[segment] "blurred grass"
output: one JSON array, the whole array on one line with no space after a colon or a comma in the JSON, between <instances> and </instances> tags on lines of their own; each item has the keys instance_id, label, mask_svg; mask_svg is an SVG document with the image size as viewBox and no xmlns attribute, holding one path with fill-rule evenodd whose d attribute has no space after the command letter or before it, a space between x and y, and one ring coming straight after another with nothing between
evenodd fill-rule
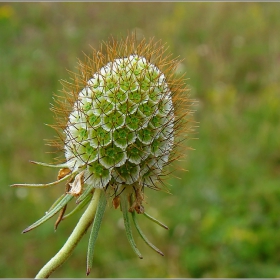
<instances>
[{"instance_id":1,"label":"blurred grass","mask_svg":"<svg viewBox=\"0 0 280 280\"><path fill-rule=\"evenodd\" d=\"M189 173L175 172L182 180L171 177L169 181L172 195L148 191L147 211L163 221L171 230L166 231L142 218L140 222L147 235L167 256L161 257L151 251L139 238L135 239L145 259L139 260L131 250L121 224L121 213L110 208L106 213L97 243L92 277L280 277L280 205L280 67L280 3L49 3L0 3L0 133L0 202L1 208L0 277L34 277L37 272L60 248L74 227L79 215L68 221L63 222L57 232L53 233L53 224L49 222L25 235L19 234L23 229L42 216L58 195L62 192L63 186L46 190L17 190L9 188L10 184L20 182L48 182L56 177L54 170L28 164L28 160L52 162L52 148L44 145L43 139L53 137L54 131L43 123L53 124L53 117L49 109L53 94L61 89L59 79L68 79L67 69L75 71L77 58L82 58L82 52L89 52L91 46L98 47L100 41L107 40L110 35L119 36L136 29L138 33L167 42L175 56L179 55L185 59L180 68L188 73L192 96L199 100L195 117L200 123L198 138L187 143L196 150L188 152L187 161L182 163ZM84 277L88 236L85 237L70 258L53 276L58 277Z\"/></svg>"}]
</instances>

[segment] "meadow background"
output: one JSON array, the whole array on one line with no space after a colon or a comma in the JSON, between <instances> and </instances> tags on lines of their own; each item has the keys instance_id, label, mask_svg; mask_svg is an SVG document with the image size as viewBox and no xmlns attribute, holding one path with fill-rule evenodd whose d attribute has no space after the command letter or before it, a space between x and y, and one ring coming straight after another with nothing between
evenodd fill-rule
<instances>
[{"instance_id":1,"label":"meadow background","mask_svg":"<svg viewBox=\"0 0 280 280\"><path fill-rule=\"evenodd\" d=\"M200 123L195 136L200 140L189 140L186 145L192 147L195 151L188 151L186 161L180 163L188 172L177 172L168 181L172 195L162 192L148 192L147 211L169 226L169 232L143 218L139 220L147 236L166 254L164 258L151 251L138 236L136 242L145 259L139 260L129 246L121 221L121 212L108 207L98 238L91 277L280 277L280 51L280 3L50 3L0 3L0 232L0 277L34 277L39 270L62 246L74 227L81 213L62 223L55 234L53 228L54 219L24 235L20 232L42 216L52 203L64 190L63 185L42 190L11 189L9 185L15 183L33 183L48 182L57 178L55 170L29 164L29 160L52 162L52 148L44 145L44 139L52 138L56 133L44 123L52 124L54 120L49 108L54 93L58 94L61 87L59 79L68 79L67 69L76 72L77 58L83 58L83 52L90 53L90 46L98 47L100 41L107 40L111 36L125 36L129 31L136 30L139 36L154 37L168 44L172 53L184 59L179 70L186 73L192 96L199 101L196 109L195 120ZM55 277L85 277L86 252L88 239L88 234L82 240L69 260L51 276Z\"/></svg>"}]
</instances>

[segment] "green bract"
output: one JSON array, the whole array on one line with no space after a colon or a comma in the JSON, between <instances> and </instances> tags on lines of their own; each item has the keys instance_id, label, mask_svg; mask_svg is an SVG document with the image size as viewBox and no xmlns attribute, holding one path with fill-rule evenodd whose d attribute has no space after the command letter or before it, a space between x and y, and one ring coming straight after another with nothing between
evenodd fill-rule
<instances>
[{"instance_id":1,"label":"green bract","mask_svg":"<svg viewBox=\"0 0 280 280\"><path fill-rule=\"evenodd\" d=\"M79 171L84 171L84 180L86 184L91 185L95 188L105 188L108 184L116 186L120 185L129 185L138 182L142 185L153 187L164 166L168 161L169 155L173 145L174 137L174 110L170 92L164 74L154 65L150 63L143 57L131 54L128 58L116 59L103 67L88 81L86 86L78 95L64 132L66 136L64 148L68 167L72 172Z\"/></svg>"}]
</instances>

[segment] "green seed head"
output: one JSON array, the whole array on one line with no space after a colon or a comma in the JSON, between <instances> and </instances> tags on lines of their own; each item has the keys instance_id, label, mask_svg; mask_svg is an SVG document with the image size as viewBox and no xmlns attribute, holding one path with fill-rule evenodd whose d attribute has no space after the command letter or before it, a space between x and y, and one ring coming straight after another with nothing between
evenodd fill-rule
<instances>
[{"instance_id":1,"label":"green seed head","mask_svg":"<svg viewBox=\"0 0 280 280\"><path fill-rule=\"evenodd\" d=\"M104 66L89 79L83 89L79 92L69 117L67 125L64 131L65 137L65 154L69 168L73 171L84 170L85 183L93 185L97 188L104 188L110 185L129 185L137 183L141 185L154 187L164 166L168 161L174 142L174 127L175 117L171 91L164 74L152 63L142 56L133 54L127 57L115 59Z\"/></svg>"},{"instance_id":2,"label":"green seed head","mask_svg":"<svg viewBox=\"0 0 280 280\"><path fill-rule=\"evenodd\" d=\"M94 246L105 209L107 198L113 196L112 203L115 209L120 205L123 215L125 230L130 244L137 255L142 258L133 238L128 213L132 215L133 222L140 236L154 250L162 255L164 254L145 237L138 224L135 213L142 214L163 227L167 227L146 213L142 204L144 197L144 187L159 189L158 183L162 183L163 168L185 153L178 153L182 142L192 130L190 124L193 100L188 99L186 86L182 77L176 78L177 60L170 60L170 56L164 54L166 49L158 42L144 40L137 42L134 36L129 36L124 40L111 42L102 46L103 53L93 50L93 57L87 57L85 62L79 61L80 73L73 76L73 84L65 82L63 90L66 95L56 99L57 106L53 108L57 121L54 127L59 132L59 141L51 141L51 144L64 151L63 163L55 164L36 163L45 166L60 168L56 182L45 184L17 184L13 186L34 188L49 187L66 181L65 192L51 207L42 218L24 230L26 232L36 228L59 212L60 213L55 223L55 229L60 222L88 204L88 207L70 238L80 239L88 229L89 225L93 223L90 236L87 259L87 276L91 270L93 257ZM65 215L66 205L76 196L76 206L73 211ZM70 240L66 247L72 249L77 243ZM59 255L57 267L64 262L63 256ZM50 263L56 262L57 258L53 258Z\"/></svg>"},{"instance_id":3,"label":"green seed head","mask_svg":"<svg viewBox=\"0 0 280 280\"><path fill-rule=\"evenodd\" d=\"M161 42L156 42L152 39L148 42L144 39L138 43L134 35L130 35L124 40L103 43L99 51L93 50L92 56L86 56L84 62L79 61L79 73L72 75L72 83L63 82L65 95L55 99L57 104L53 108L57 122L53 127L59 132L59 141L51 141L51 144L64 151L63 162L62 166L71 173L67 187L81 201L96 189L102 189L115 198L123 191L134 196L139 206L144 199L143 192L144 188L160 189L159 185L163 182L164 168L185 153L178 152L182 142L192 131L191 122L193 101L188 98L187 87L182 76L178 77L176 71L179 61L170 58Z\"/></svg>"}]
</instances>

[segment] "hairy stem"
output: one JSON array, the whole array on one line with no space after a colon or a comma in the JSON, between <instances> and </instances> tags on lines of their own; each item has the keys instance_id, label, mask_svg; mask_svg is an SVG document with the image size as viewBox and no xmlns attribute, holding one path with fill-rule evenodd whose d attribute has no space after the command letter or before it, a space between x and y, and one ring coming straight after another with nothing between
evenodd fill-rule
<instances>
[{"instance_id":1,"label":"hairy stem","mask_svg":"<svg viewBox=\"0 0 280 280\"><path fill-rule=\"evenodd\" d=\"M103 191L99 189L95 189L94 194L86 210L80 219L78 223L66 242L57 254L39 271L35 278L37 279L42 278L47 278L59 267L64 263L71 254L78 243L92 223L93 222L97 207L101 191Z\"/></svg>"}]
</instances>

